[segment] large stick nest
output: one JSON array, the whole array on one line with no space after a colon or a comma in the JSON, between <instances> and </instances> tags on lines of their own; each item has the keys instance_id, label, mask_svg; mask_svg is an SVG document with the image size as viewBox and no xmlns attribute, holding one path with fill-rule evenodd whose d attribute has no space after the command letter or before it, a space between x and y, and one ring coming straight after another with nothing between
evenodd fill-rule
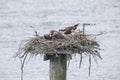
<instances>
[{"instance_id":1,"label":"large stick nest","mask_svg":"<svg viewBox=\"0 0 120 80\"><path fill-rule=\"evenodd\" d=\"M46 54L50 55L57 54L82 54L82 53L89 54L97 55L99 56L97 57L101 57L98 55L100 53L98 51L100 50L99 45L96 40L90 39L90 36L92 35L83 35L83 34L79 32L75 32L72 34L65 35L65 39L61 39L49 40L46 39L42 36L37 35L32 38L25 43L25 44L21 46L19 50L19 54L16 55L19 55L21 57L25 56L24 55L29 53L34 55L41 54Z\"/></svg>"}]
</instances>

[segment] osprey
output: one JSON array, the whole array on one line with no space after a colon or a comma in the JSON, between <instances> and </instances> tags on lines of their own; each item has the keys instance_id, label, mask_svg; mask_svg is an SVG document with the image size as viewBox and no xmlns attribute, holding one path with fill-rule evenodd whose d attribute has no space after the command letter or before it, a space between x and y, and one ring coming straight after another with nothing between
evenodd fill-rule
<instances>
[{"instance_id":1,"label":"osprey","mask_svg":"<svg viewBox=\"0 0 120 80\"><path fill-rule=\"evenodd\" d=\"M61 33L55 30L51 30L49 33L49 34L44 35L44 38L48 40L63 39L65 39L65 36Z\"/></svg>"},{"instance_id":2,"label":"osprey","mask_svg":"<svg viewBox=\"0 0 120 80\"><path fill-rule=\"evenodd\" d=\"M53 30L51 30L50 33L51 37L53 40L58 39L65 39L64 35L61 33L57 31Z\"/></svg>"},{"instance_id":3,"label":"osprey","mask_svg":"<svg viewBox=\"0 0 120 80\"><path fill-rule=\"evenodd\" d=\"M50 40L51 40L51 36L49 34L45 34L44 37L45 39Z\"/></svg>"},{"instance_id":4,"label":"osprey","mask_svg":"<svg viewBox=\"0 0 120 80\"><path fill-rule=\"evenodd\" d=\"M65 36L61 33L59 32L55 32L52 37L54 39L65 39Z\"/></svg>"},{"instance_id":5,"label":"osprey","mask_svg":"<svg viewBox=\"0 0 120 80\"><path fill-rule=\"evenodd\" d=\"M58 30L60 31L64 31L64 34L68 34L72 33L72 31L76 30L78 25L80 24L75 24L75 25L67 27L64 29Z\"/></svg>"}]
</instances>

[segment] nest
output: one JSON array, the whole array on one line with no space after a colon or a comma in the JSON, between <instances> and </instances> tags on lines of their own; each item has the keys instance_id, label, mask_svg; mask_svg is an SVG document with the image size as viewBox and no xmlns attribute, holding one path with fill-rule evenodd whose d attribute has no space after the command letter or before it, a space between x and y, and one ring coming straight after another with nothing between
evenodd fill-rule
<instances>
[{"instance_id":1,"label":"nest","mask_svg":"<svg viewBox=\"0 0 120 80\"><path fill-rule=\"evenodd\" d=\"M72 55L75 54L80 54L80 63L79 67L80 67L82 62L83 56L84 55L90 56L89 57L89 74L90 76L91 61L91 57L93 57L93 58L97 63L97 58L103 59L102 58L100 55L99 50L101 50L100 47L99 43L95 40L96 35L95 37L94 35L94 39L93 37L92 39L93 35L86 35L80 32L75 32L70 34L64 35L65 37L64 39L60 39L48 40L43 37L45 36L39 36L36 31L35 33L37 34L34 37L28 40L23 44L22 44L18 50L17 54L15 55L20 58L22 66L21 65L21 70L23 74L23 69L24 65L27 55L35 56L39 54L44 55L44 60L49 60L49 56L54 55L59 56L57 55L64 54L68 55L71 60Z\"/></svg>"},{"instance_id":2,"label":"nest","mask_svg":"<svg viewBox=\"0 0 120 80\"><path fill-rule=\"evenodd\" d=\"M71 54L69 55L76 54L80 54L84 53L85 54L89 54L97 56L100 58L101 58L99 52L100 48L98 47L100 47L97 41L96 41L92 39L90 39L90 35L84 35L79 32L75 32L74 34L70 34L65 36L65 39L60 39L50 40L46 40L43 36L39 36L38 34L29 40L25 43L23 44L25 45L20 46L20 48L18 52L20 52L16 55L22 58L23 57L27 54L35 55L42 54L52 55L55 54L55 55L62 54Z\"/></svg>"}]
</instances>

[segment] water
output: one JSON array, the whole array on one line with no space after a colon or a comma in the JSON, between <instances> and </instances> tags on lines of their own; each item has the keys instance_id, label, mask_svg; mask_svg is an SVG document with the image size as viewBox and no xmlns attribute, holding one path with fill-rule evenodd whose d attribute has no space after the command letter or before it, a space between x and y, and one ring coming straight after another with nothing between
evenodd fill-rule
<instances>
[{"instance_id":1,"label":"water","mask_svg":"<svg viewBox=\"0 0 120 80\"><path fill-rule=\"evenodd\" d=\"M37 30L40 35L42 35L48 32L49 30L54 29L59 29L69 25L74 25L72 24L80 23L79 29L81 29L82 25L82 23L87 22L94 23L97 25L92 27L87 27L87 29L86 29L88 33L94 33L107 32L107 34L102 35L97 38L97 39L104 51L100 51L103 58L103 60L98 60L98 65L93 61L92 65L91 76L90 78L88 75L88 60L85 56L81 69L78 68L79 64L79 57L74 57L74 59L72 60L68 69L67 78L69 80L120 80L120 76L119 78L120 72L120 53L120 44L119 46L120 40L120 1L118 0L0 0L0 64L0 80L20 80L20 62L17 58L15 61L12 57L15 53L17 50L19 46L21 41L24 40L28 39L33 36L33 30L28 26L33 26ZM24 76L24 80L49 80L49 61L45 62L42 59L42 57L38 56L29 61L25 67Z\"/></svg>"}]
</instances>

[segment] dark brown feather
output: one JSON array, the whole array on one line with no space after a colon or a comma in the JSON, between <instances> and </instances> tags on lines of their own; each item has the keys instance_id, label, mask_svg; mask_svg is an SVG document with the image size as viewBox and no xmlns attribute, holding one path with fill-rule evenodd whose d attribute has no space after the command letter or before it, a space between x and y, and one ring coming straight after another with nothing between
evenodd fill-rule
<instances>
[{"instance_id":1,"label":"dark brown feather","mask_svg":"<svg viewBox=\"0 0 120 80\"><path fill-rule=\"evenodd\" d=\"M65 39L65 36L63 35L59 32L55 32L52 37L52 39Z\"/></svg>"},{"instance_id":2,"label":"dark brown feather","mask_svg":"<svg viewBox=\"0 0 120 80\"><path fill-rule=\"evenodd\" d=\"M50 35L48 34L44 35L44 38L48 40L51 40L52 39Z\"/></svg>"},{"instance_id":3,"label":"dark brown feather","mask_svg":"<svg viewBox=\"0 0 120 80\"><path fill-rule=\"evenodd\" d=\"M67 27L64 29L58 30L60 31L64 31L64 34L68 34L72 33L72 30L76 30L78 25L80 24L75 24L75 25Z\"/></svg>"}]
</instances>

